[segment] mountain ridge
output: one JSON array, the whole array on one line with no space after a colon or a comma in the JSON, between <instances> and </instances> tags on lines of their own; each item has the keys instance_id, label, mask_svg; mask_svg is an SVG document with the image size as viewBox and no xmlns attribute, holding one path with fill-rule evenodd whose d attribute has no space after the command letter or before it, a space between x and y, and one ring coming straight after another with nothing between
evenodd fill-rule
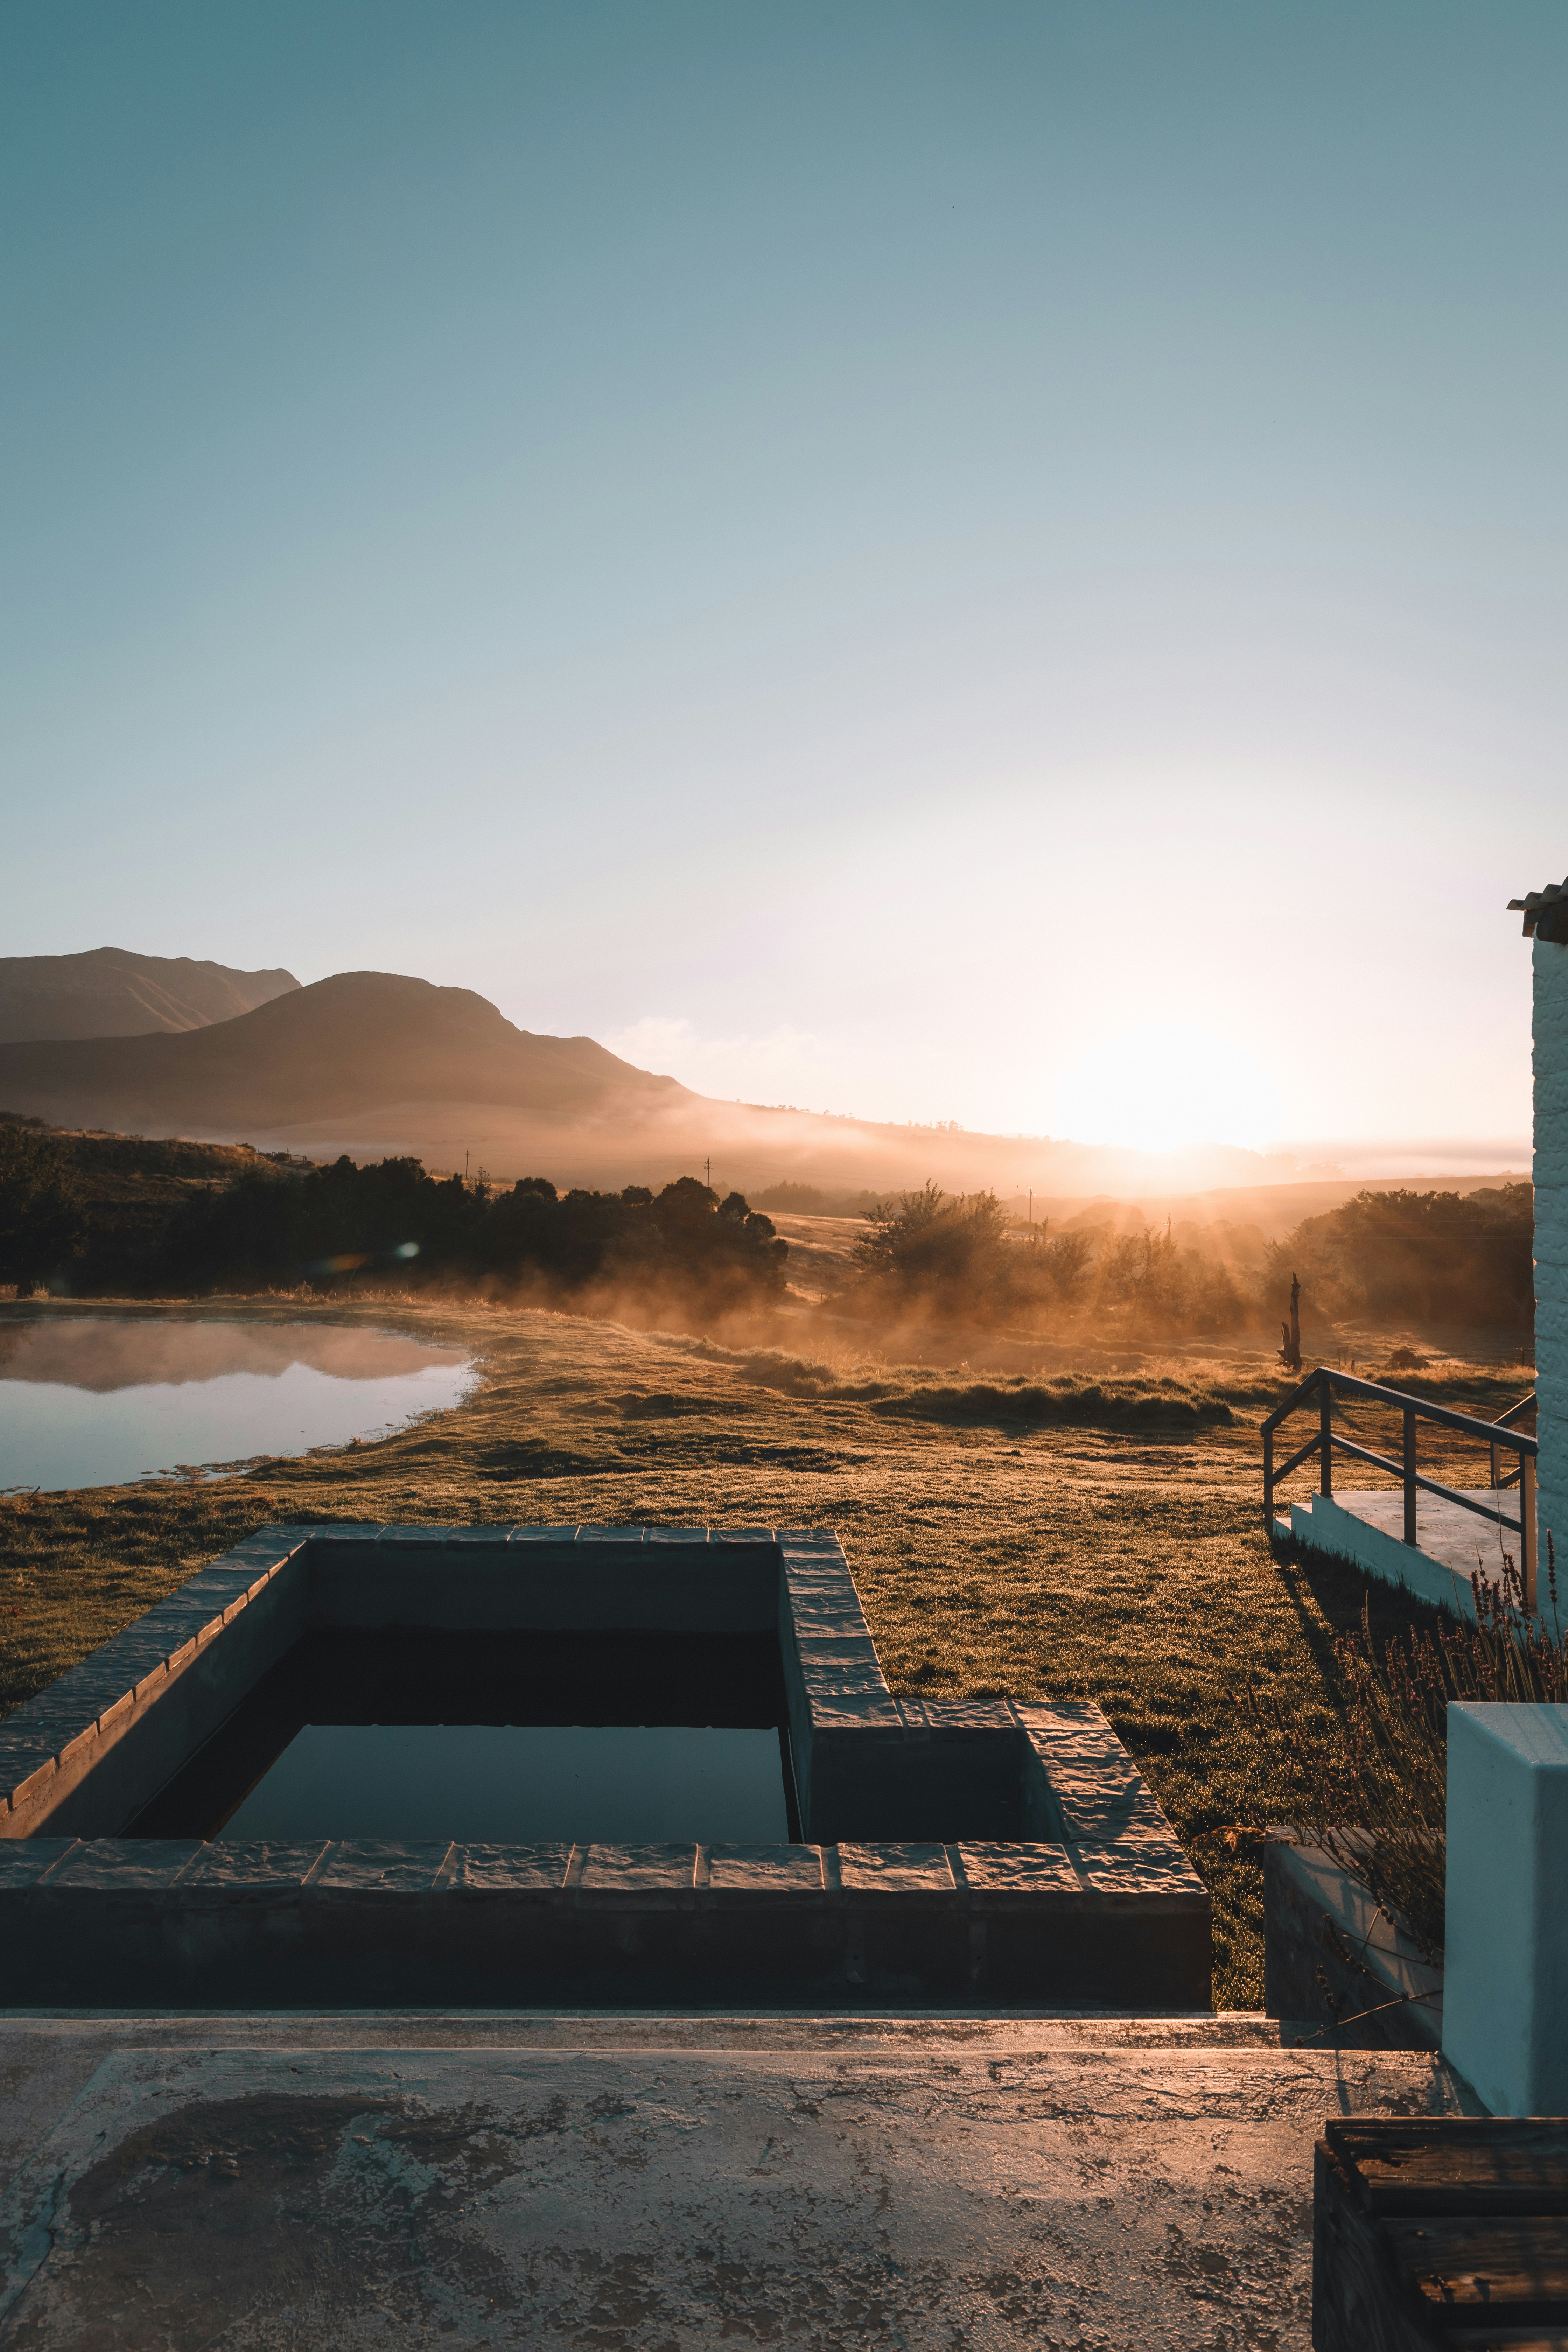
<instances>
[{"instance_id":1,"label":"mountain ridge","mask_svg":"<svg viewBox=\"0 0 1568 2352\"><path fill-rule=\"evenodd\" d=\"M270 1127L370 1110L381 1103L462 1099L521 1109L581 1113L598 1108L612 1096L686 1095L676 1080L637 1070L588 1038L563 1039L520 1031L475 991L445 988L406 974L342 973L279 995L229 1020L189 1031L0 1043L0 1106L68 1126Z\"/></svg>"},{"instance_id":2,"label":"mountain ridge","mask_svg":"<svg viewBox=\"0 0 1568 2352\"><path fill-rule=\"evenodd\" d=\"M184 1033L238 1016L300 987L299 982L286 970L246 971L205 960L141 955L132 950L108 946L72 954L0 958L0 1044Z\"/></svg>"}]
</instances>

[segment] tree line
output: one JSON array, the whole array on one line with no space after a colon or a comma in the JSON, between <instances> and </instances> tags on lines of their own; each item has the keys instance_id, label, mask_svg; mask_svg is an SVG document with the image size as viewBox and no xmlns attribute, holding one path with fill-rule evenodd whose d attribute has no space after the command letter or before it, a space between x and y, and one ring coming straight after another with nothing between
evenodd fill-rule
<instances>
[{"instance_id":1,"label":"tree line","mask_svg":"<svg viewBox=\"0 0 1568 2352\"><path fill-rule=\"evenodd\" d=\"M152 1231L93 1215L66 1152L48 1132L12 1120L0 1125L0 1279L25 1291L47 1286L80 1293L179 1296L307 1287L326 1293L372 1286L462 1286L573 1297L584 1293L674 1296L709 1315L763 1307L784 1294L787 1244L738 1192L723 1197L693 1178L680 1178L656 1193L635 1184L616 1193L558 1189L545 1177L526 1177L509 1189L434 1177L413 1157L361 1166L347 1158L301 1172L261 1164L230 1182L193 1190Z\"/></svg>"},{"instance_id":2,"label":"tree line","mask_svg":"<svg viewBox=\"0 0 1568 2352\"><path fill-rule=\"evenodd\" d=\"M197 1296L216 1291L463 1284L581 1298L672 1297L701 1314L762 1308L784 1296L787 1246L746 1200L683 1177L659 1191L565 1192L539 1176L503 1188L433 1177L413 1158L305 1168L191 1144L60 1137L39 1122L0 1115L0 1284L98 1294ZM1526 1182L1461 1194L1370 1188L1270 1245L1260 1270L1223 1262L1163 1234L1039 1227L1021 1235L993 1192L952 1196L934 1184L868 1206L850 1283L831 1305L877 1319L1226 1334L1274 1328L1296 1272L1315 1311L1332 1318L1529 1328L1533 1310L1533 1193ZM137 1167L106 1202L100 1160L111 1149ZM216 1181L202 1181L203 1156L226 1167ZM136 1198L161 1173L166 1194Z\"/></svg>"},{"instance_id":3,"label":"tree line","mask_svg":"<svg viewBox=\"0 0 1568 2352\"><path fill-rule=\"evenodd\" d=\"M1039 1228L1021 1236L993 1192L950 1196L933 1183L876 1205L855 1251L856 1277L834 1304L847 1311L889 1318L1027 1326L1089 1325L1168 1335L1273 1328L1293 1273L1299 1273L1317 1311L1331 1318L1529 1328L1533 1301L1533 1193L1526 1182L1461 1194L1364 1191L1340 1208L1306 1221L1285 1240L1268 1246L1265 1265L1253 1272L1214 1258L1156 1230L1132 1234Z\"/></svg>"}]
</instances>

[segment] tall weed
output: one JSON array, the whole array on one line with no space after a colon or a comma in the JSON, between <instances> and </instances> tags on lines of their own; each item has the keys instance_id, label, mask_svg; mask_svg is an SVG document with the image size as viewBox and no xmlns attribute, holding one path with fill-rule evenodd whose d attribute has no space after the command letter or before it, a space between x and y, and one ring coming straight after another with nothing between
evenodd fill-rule
<instances>
[{"instance_id":1,"label":"tall weed","mask_svg":"<svg viewBox=\"0 0 1568 2352\"><path fill-rule=\"evenodd\" d=\"M1446 1874L1447 1709L1451 1701L1568 1705L1568 1633L1559 1617L1554 1544L1548 1532L1547 1607L1532 1617L1524 1611L1522 1583L1511 1559L1506 1559L1501 1584L1472 1576L1478 1622L1447 1632L1415 1627L1378 1646L1365 1614L1361 1631L1338 1638L1335 1653L1343 1696L1342 1745L1322 1737L1303 1757L1310 1794L1298 1825L1406 1929L1425 1957L1436 1961L1443 1950Z\"/></svg>"}]
</instances>

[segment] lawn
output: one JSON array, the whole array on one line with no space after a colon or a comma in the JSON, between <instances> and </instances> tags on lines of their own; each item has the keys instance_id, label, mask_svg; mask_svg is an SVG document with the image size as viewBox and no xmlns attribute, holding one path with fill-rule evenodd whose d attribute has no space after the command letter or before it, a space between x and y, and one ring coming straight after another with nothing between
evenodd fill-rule
<instances>
[{"instance_id":1,"label":"lawn","mask_svg":"<svg viewBox=\"0 0 1568 2352\"><path fill-rule=\"evenodd\" d=\"M700 1340L544 1313L473 1307L331 1307L328 1319L393 1324L476 1347L484 1381L466 1405L383 1442L280 1462L229 1480L25 1496L0 1504L0 1711L14 1706L252 1528L268 1522L338 1520L826 1525L841 1535L889 1684L899 1693L1087 1696L1100 1704L1145 1773L1215 1899L1216 2006L1262 2006L1261 1884L1256 1827L1290 1813L1306 1744L1334 1723L1333 1633L1359 1621L1366 1588L1352 1571L1273 1554L1261 1527L1258 1422L1281 1385L1255 1358L1149 1366L1116 1378L999 1381L869 1365L831 1370L782 1351L721 1349ZM1422 1382L1471 1411L1492 1414L1529 1383L1517 1368ZM1415 1606L1375 1588L1373 1622L1389 1630L1410 1621ZM1257 1692L1290 1732L1268 1727L1248 1704Z\"/></svg>"}]
</instances>

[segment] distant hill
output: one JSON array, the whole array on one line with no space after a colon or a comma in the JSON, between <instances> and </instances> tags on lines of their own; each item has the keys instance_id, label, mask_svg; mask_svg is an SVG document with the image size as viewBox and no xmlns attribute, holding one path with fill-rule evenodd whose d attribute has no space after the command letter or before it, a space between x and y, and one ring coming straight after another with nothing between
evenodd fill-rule
<instances>
[{"instance_id":1,"label":"distant hill","mask_svg":"<svg viewBox=\"0 0 1568 2352\"><path fill-rule=\"evenodd\" d=\"M235 1018L179 1033L0 1043L0 1107L67 1127L231 1137L323 1120L340 1124L387 1106L458 1100L572 1118L626 1104L691 1099L675 1080L637 1071L587 1038L563 1039L521 1032L477 993L396 974L345 973L280 995Z\"/></svg>"},{"instance_id":2,"label":"distant hill","mask_svg":"<svg viewBox=\"0 0 1568 2352\"><path fill-rule=\"evenodd\" d=\"M210 961L141 955L121 949L107 947L77 954L0 958L0 1042L132 1036L152 1033L182 1033L233 1019L300 987L287 970L244 971Z\"/></svg>"},{"instance_id":3,"label":"distant hill","mask_svg":"<svg viewBox=\"0 0 1568 2352\"><path fill-rule=\"evenodd\" d=\"M434 1172L483 1167L500 1181L539 1173L561 1185L610 1189L710 1173L714 1186L756 1194L782 1182L810 1186L847 1206L864 1190L880 1195L934 1181L952 1192L988 1189L1057 1221L1097 1207L1096 1197L1163 1205L1213 1187L1299 1186L1305 1172L1293 1158L1212 1144L1163 1156L1062 1140L908 1127L710 1099L621 1060L589 1038L545 1036L518 1029L478 993L399 975L360 971L296 987L238 1016L182 1032L0 1043L0 1111L36 1115L59 1127L237 1143L321 1160L346 1153L359 1161L410 1153ZM1206 1214L1237 1213L1217 1199Z\"/></svg>"}]
</instances>

